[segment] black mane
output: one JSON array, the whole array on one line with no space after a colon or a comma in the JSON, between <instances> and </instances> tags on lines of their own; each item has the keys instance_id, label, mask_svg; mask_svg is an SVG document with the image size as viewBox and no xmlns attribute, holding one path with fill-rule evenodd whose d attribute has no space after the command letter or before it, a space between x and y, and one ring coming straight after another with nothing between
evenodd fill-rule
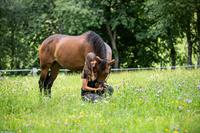
<instances>
[{"instance_id":1,"label":"black mane","mask_svg":"<svg viewBox=\"0 0 200 133\"><path fill-rule=\"evenodd\" d=\"M103 59L106 59L106 48L105 44L103 40L99 35L92 31L89 31L87 35L87 40L93 47L94 53L98 56Z\"/></svg>"}]
</instances>

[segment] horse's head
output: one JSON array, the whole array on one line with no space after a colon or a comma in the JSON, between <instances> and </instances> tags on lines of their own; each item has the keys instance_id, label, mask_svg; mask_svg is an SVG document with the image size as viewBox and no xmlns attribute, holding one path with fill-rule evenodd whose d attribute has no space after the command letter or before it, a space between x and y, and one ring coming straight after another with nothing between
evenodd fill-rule
<instances>
[{"instance_id":1,"label":"horse's head","mask_svg":"<svg viewBox=\"0 0 200 133\"><path fill-rule=\"evenodd\" d=\"M105 81L106 78L110 72L111 68L111 65L114 64L115 60L112 60L102 59L98 56L96 56L93 52L89 52L91 53L88 53L85 59L85 64L84 69L88 71L90 71L92 80L95 80L96 79L100 81Z\"/></svg>"},{"instance_id":2,"label":"horse's head","mask_svg":"<svg viewBox=\"0 0 200 133\"><path fill-rule=\"evenodd\" d=\"M97 79L100 81L105 81L106 77L107 77L111 70L111 65L115 63L115 60L114 59L109 61L110 60L104 59L99 58L101 57L96 56L97 64L96 66L98 74L96 75L98 75Z\"/></svg>"}]
</instances>

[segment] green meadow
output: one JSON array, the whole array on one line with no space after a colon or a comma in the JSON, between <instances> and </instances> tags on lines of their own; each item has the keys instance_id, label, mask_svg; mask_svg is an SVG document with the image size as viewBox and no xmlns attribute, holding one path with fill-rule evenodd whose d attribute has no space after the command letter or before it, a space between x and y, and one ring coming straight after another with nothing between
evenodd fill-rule
<instances>
[{"instance_id":1,"label":"green meadow","mask_svg":"<svg viewBox=\"0 0 200 133\"><path fill-rule=\"evenodd\" d=\"M114 92L113 96L100 102L94 103L82 102L80 95L80 91L81 81L80 74L59 74L52 88L52 98L42 97L39 95L38 82L39 76L22 76L0 77L0 133L2 132L33 133L99 133L130 133L128 132L137 133L200 133L200 70L184 70L142 71L125 72L115 73L111 73L107 82L110 85L114 87Z\"/></svg>"}]
</instances>

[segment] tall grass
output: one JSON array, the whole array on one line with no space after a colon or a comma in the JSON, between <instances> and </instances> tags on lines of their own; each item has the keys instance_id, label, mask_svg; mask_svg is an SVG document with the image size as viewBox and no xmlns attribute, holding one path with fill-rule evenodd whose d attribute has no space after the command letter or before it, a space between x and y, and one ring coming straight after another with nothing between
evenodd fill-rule
<instances>
[{"instance_id":1,"label":"tall grass","mask_svg":"<svg viewBox=\"0 0 200 133\"><path fill-rule=\"evenodd\" d=\"M114 87L115 91L112 97L101 102L95 103L91 103L83 102L80 97L80 89L81 83L80 74L74 74L66 75L60 74L56 80L52 88L52 98L40 97L38 86L38 77L33 77L29 76L23 77L3 77L0 81L0 132L4 131L15 132L48 132L73 132L71 133L78 132L106 132L110 133L131 132L137 133L156 132L175 132L173 133L182 132L200 132L200 74L199 70L177 70L171 71L168 70L164 71L143 71L131 72L111 73L107 83Z\"/></svg>"}]
</instances>

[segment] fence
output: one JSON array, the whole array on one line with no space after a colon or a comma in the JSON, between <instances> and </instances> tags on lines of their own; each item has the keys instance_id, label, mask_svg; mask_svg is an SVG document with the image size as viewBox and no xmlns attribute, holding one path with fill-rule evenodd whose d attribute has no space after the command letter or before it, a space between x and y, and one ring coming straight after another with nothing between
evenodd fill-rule
<instances>
[{"instance_id":1,"label":"fence","mask_svg":"<svg viewBox=\"0 0 200 133\"><path fill-rule=\"evenodd\" d=\"M174 69L195 69L200 68L200 66L198 65L188 65L186 66L173 66L157 67L150 67L134 68L117 68L111 69L112 72L116 72L131 71L146 70L159 70ZM30 74L28 75L32 75L34 76L39 74L40 70L41 69L35 68L31 68L33 69L23 69L7 70L0 70L0 76L3 75L13 75L17 74L26 75ZM60 72L68 73L69 72L73 72L67 69L60 69Z\"/></svg>"}]
</instances>

